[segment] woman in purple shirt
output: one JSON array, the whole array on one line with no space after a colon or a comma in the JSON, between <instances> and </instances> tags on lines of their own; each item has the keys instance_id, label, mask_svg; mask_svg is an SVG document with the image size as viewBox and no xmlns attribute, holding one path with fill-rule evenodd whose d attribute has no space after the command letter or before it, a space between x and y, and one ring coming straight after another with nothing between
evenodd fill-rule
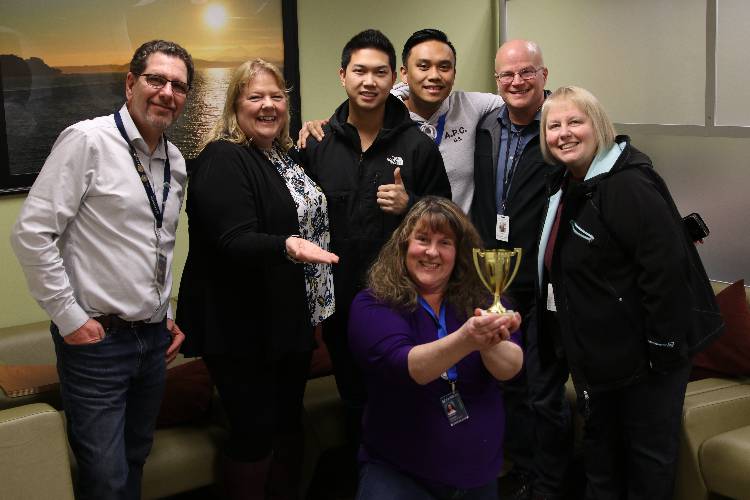
<instances>
[{"instance_id":1,"label":"woman in purple shirt","mask_svg":"<svg viewBox=\"0 0 750 500\"><path fill-rule=\"evenodd\" d=\"M349 339L351 350L365 373L368 390L368 401L363 423L360 483L357 499L497 499L496 479L501 468L504 414L502 396L497 381L512 378L521 369L523 354L511 333L518 329L521 320L517 313L501 315L484 313L479 307L488 307L491 298L481 284L472 264L472 247L480 247L480 240L473 226L455 204L444 198L425 197L415 205L384 247L369 274L369 287L355 298L350 316Z\"/></svg>"}]
</instances>

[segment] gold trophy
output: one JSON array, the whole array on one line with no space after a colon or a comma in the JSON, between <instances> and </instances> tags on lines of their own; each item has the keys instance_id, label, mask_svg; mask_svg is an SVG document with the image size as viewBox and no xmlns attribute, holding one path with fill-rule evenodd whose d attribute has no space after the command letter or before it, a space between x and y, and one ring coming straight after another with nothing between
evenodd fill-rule
<instances>
[{"instance_id":1,"label":"gold trophy","mask_svg":"<svg viewBox=\"0 0 750 500\"><path fill-rule=\"evenodd\" d=\"M512 250L500 249L484 250L477 248L473 248L473 258L476 270L483 284L494 296L493 304L486 310L491 313L502 314L509 312L502 304L500 299L502 294L508 287L515 277L518 271L522 255L522 248L516 248Z\"/></svg>"}]
</instances>

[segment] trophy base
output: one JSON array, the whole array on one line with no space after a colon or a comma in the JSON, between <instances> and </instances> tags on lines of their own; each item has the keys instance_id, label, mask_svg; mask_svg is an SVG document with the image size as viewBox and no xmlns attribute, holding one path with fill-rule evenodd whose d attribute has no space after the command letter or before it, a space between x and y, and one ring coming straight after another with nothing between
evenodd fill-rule
<instances>
[{"instance_id":1,"label":"trophy base","mask_svg":"<svg viewBox=\"0 0 750 500\"><path fill-rule=\"evenodd\" d=\"M500 303L496 303L498 304L493 304L492 306L485 310L482 311L486 313L497 314L510 314L510 315L514 314L514 310L507 309Z\"/></svg>"}]
</instances>

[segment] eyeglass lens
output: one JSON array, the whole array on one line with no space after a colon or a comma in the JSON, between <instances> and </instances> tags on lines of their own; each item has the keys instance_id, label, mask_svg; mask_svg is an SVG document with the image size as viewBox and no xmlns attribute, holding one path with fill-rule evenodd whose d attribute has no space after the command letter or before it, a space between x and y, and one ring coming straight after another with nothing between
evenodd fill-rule
<instances>
[{"instance_id":1,"label":"eyeglass lens","mask_svg":"<svg viewBox=\"0 0 750 500\"><path fill-rule=\"evenodd\" d=\"M167 83L167 82L171 83L172 88L174 92L181 94L188 94L189 88L186 83L175 80L170 80L160 75L152 74L143 74L148 84L153 87L159 89L163 88Z\"/></svg>"}]
</instances>

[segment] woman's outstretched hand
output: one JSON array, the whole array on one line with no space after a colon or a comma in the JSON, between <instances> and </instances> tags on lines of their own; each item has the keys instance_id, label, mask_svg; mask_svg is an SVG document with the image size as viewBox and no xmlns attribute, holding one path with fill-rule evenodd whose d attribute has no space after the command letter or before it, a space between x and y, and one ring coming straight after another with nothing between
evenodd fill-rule
<instances>
[{"instance_id":1,"label":"woman's outstretched hand","mask_svg":"<svg viewBox=\"0 0 750 500\"><path fill-rule=\"evenodd\" d=\"M296 261L308 263L314 263L333 264L338 263L340 257L323 249L317 245L309 241L302 238L292 236L286 239L286 249L287 255Z\"/></svg>"}]
</instances>

